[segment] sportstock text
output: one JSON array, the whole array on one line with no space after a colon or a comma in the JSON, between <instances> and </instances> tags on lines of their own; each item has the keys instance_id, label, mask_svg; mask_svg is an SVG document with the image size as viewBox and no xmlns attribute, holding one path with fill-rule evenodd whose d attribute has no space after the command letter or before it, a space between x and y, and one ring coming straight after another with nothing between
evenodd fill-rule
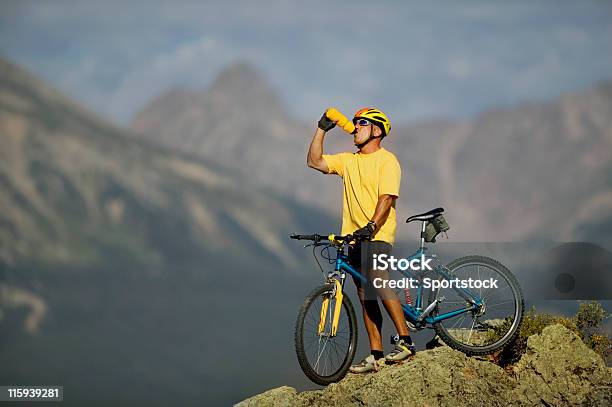
<instances>
[{"instance_id":1,"label":"sportstock text","mask_svg":"<svg viewBox=\"0 0 612 407\"><path fill-rule=\"evenodd\" d=\"M427 259L423 253L420 258L405 259L407 258L398 258L384 254L373 254L373 269L382 271L391 270L397 271L399 270L404 271L409 269L413 271L434 271L430 264L432 258ZM465 280L460 280L459 278L449 279L433 279L426 277L421 280L423 288L435 290L442 288L470 288L483 289L498 288L497 279L489 278L484 280L469 278ZM405 278L397 280L389 280L378 277L373 280L374 288L397 288L401 289L408 288L418 288L420 280L413 278Z\"/></svg>"}]
</instances>

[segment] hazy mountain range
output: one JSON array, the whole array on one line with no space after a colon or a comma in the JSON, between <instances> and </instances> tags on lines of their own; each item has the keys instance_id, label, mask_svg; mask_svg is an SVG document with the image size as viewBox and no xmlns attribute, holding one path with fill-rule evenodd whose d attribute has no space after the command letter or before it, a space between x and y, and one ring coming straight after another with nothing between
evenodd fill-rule
<instances>
[{"instance_id":1,"label":"hazy mountain range","mask_svg":"<svg viewBox=\"0 0 612 407\"><path fill-rule=\"evenodd\" d=\"M226 404L262 387L276 376L281 377L288 358L273 360L265 367L258 366L256 358L278 355L279 349L290 355L290 340L267 337L275 325L289 336L296 308L308 289L320 280L316 267L298 243L287 238L291 232L317 232L334 222L328 216L275 191L254 185L238 171L189 154L171 151L140 140L92 114L15 65L0 61L0 273L0 383L63 383L72 405L104 405L127 398L150 405L212 400ZM232 359L251 364L237 373L223 352L233 348ZM267 338L244 346L247 338ZM238 388L228 385L230 376ZM255 369L262 375L253 379Z\"/></svg>"},{"instance_id":2,"label":"hazy mountain range","mask_svg":"<svg viewBox=\"0 0 612 407\"><path fill-rule=\"evenodd\" d=\"M98 119L14 67L3 62L0 105L2 144L0 167L3 192L1 196L3 227L0 231L3 262L16 265L20 260L88 264L103 255L90 247L109 245L108 250L139 249L146 267L163 268L167 255L190 255L193 249L212 254L227 250L240 252L247 258L263 251L287 267L297 265L286 252L288 248L282 232L297 231L312 222L313 215L306 216L308 210L274 192L259 188L229 166L222 167L209 160L171 152L126 136L126 132ZM114 237L130 235L115 248ZM186 240L182 249L176 241L177 235Z\"/></svg>"},{"instance_id":3,"label":"hazy mountain range","mask_svg":"<svg viewBox=\"0 0 612 407\"><path fill-rule=\"evenodd\" d=\"M557 240L610 240L610 231L597 225L612 224L612 82L607 81L576 94L566 94L549 103L529 104L488 111L469 121L432 120L410 124L394 123L390 137L382 143L397 155L403 167L402 191L398 213L402 217L437 206L446 206L453 239L476 241L542 238ZM314 204L335 215L339 214L341 207L339 180L331 181L305 168L305 155L318 118L307 124L292 120L265 79L246 64L238 64L223 71L208 89L201 91L173 89L154 100L137 115L131 127L141 138L232 166L257 184L269 186L309 204ZM333 130L327 137L327 152L354 151L350 138L340 130ZM410 236L406 227L399 227L400 237ZM598 232L595 237L586 231L594 227Z\"/></svg>"}]
</instances>

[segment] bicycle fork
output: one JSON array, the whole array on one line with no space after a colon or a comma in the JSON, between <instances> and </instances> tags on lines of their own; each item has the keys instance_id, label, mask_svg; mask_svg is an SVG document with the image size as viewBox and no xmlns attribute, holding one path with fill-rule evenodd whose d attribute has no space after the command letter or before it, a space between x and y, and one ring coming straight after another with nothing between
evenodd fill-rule
<instances>
[{"instance_id":1,"label":"bicycle fork","mask_svg":"<svg viewBox=\"0 0 612 407\"><path fill-rule=\"evenodd\" d=\"M336 302L335 303L334 310L332 318L332 323L331 332L330 336L335 336L337 329L342 305L343 297L343 292L341 283L338 279L334 279L335 289L335 293L334 297ZM331 302L331 296L329 297L325 297L323 300L320 316L320 320L318 330L318 334L321 335L324 331L329 305L330 300Z\"/></svg>"}]
</instances>

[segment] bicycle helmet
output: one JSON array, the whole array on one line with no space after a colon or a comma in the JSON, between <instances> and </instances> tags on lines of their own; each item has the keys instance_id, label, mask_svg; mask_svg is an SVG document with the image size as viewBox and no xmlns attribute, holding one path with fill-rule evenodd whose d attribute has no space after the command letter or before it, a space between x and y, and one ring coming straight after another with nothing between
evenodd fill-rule
<instances>
[{"instance_id":1,"label":"bicycle helmet","mask_svg":"<svg viewBox=\"0 0 612 407\"><path fill-rule=\"evenodd\" d=\"M381 136L384 137L388 135L391 129L391 124L387 116L380 110L372 108L363 108L358 110L355 114L353 120L353 124L358 118L363 118L378 126L382 131L383 135Z\"/></svg>"}]
</instances>

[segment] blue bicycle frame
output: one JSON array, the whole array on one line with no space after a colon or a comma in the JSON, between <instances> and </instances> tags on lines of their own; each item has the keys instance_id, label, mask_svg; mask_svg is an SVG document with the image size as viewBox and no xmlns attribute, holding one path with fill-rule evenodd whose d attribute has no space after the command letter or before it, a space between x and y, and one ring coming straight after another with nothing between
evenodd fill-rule
<instances>
[{"instance_id":1,"label":"blue bicycle frame","mask_svg":"<svg viewBox=\"0 0 612 407\"><path fill-rule=\"evenodd\" d=\"M407 270L399 270L401 274L410 278L414 278L419 281L415 305L405 304L401 305L406 318L413 323L419 323L434 324L443 320L451 318L464 313L477 310L482 304L482 300L478 295L460 287L452 287L456 292L469 303L473 304L467 307L447 312L433 317L428 315L433 309L435 304L429 304L425 310L422 309L423 295L424 288L417 275ZM348 256L341 251L338 251L335 266L335 272L345 272L364 283L368 282L366 278L349 263ZM422 236L419 249L412 255L407 260L419 259L426 251L424 238ZM451 276L446 272L446 268L438 264L433 271L438 275L447 280L451 280ZM341 274L341 283L344 288L345 274ZM425 224L423 221L422 230L424 232Z\"/></svg>"}]
</instances>

